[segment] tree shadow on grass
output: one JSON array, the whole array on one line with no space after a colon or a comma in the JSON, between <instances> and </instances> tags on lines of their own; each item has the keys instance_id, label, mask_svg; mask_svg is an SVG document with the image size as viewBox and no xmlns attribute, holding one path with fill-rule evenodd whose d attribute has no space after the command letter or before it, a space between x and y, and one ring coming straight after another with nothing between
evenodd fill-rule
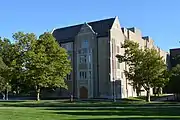
<instances>
[{"instance_id":1,"label":"tree shadow on grass","mask_svg":"<svg viewBox=\"0 0 180 120\"><path fill-rule=\"evenodd\" d=\"M152 106L156 107L169 106L179 106L180 109L180 103L175 102L175 103L170 102L164 103L138 103L118 102L115 103L111 102L102 102L104 101L99 102L89 101L91 102L86 101L74 102L70 102L69 100L63 101L59 100L49 101L38 101L40 102L34 101L25 101L21 100L23 101L0 101L0 107L147 107Z\"/></svg>"},{"instance_id":2,"label":"tree shadow on grass","mask_svg":"<svg viewBox=\"0 0 180 120\"><path fill-rule=\"evenodd\" d=\"M108 116L106 115L110 116L108 115L115 116L113 115L118 116L133 116L131 115L135 116L133 115L138 116L178 116L180 115L178 111L178 113L176 112L171 112L155 111L157 110L153 111L149 111L145 110L146 111L134 110L130 110L114 111L96 111L90 110L92 111L88 111L82 112L83 111L77 112L79 111L72 112L66 111L68 112L59 111L61 112L55 112L58 114L65 114L72 115L87 116L89 115L94 116Z\"/></svg>"},{"instance_id":3,"label":"tree shadow on grass","mask_svg":"<svg viewBox=\"0 0 180 120\"><path fill-rule=\"evenodd\" d=\"M152 118L142 117L144 118L140 117L133 117L135 118L132 117L130 118L96 118L98 119L94 118L90 118L76 119L77 120L179 120L180 118Z\"/></svg>"},{"instance_id":4,"label":"tree shadow on grass","mask_svg":"<svg viewBox=\"0 0 180 120\"><path fill-rule=\"evenodd\" d=\"M132 117L130 118L102 118L105 120L120 120L118 119L127 120L145 120L154 120L152 119L161 120L167 120L176 119L180 119L180 109L178 108L170 108L164 109L160 108L156 109L148 108L136 108L132 109L133 108L129 109L113 110L79 110L74 110L67 111L69 110L64 110L52 109L51 110L56 111L52 113L64 115L77 116L83 116L84 118L84 120L95 120L92 118L88 118L88 116L98 116L96 117L103 116L117 116L121 117L123 116ZM155 116L150 118L148 116ZM136 117L139 116L143 116L143 118L141 117ZM163 117L164 115L164 118L160 118ZM172 118L175 117L177 118ZM51 109L47 109L49 110ZM98 119L100 119L99 117ZM166 117L167 116L169 117Z\"/></svg>"},{"instance_id":5,"label":"tree shadow on grass","mask_svg":"<svg viewBox=\"0 0 180 120\"><path fill-rule=\"evenodd\" d=\"M133 104L123 102L118 103L117 101L117 103L109 102L85 102L87 101L78 102L62 101L38 101L40 102L34 101L0 101L0 107L115 107L119 106L123 107L130 106L138 106L140 105L136 104L131 103Z\"/></svg>"},{"instance_id":6,"label":"tree shadow on grass","mask_svg":"<svg viewBox=\"0 0 180 120\"><path fill-rule=\"evenodd\" d=\"M125 116L140 115L145 115L139 111L136 111L132 112L128 111L114 112L109 112L111 111L107 112L103 112L99 111L93 112L94 111L86 112L80 112L77 111L73 112L54 112L57 114L64 114L68 115L81 116Z\"/></svg>"}]
</instances>

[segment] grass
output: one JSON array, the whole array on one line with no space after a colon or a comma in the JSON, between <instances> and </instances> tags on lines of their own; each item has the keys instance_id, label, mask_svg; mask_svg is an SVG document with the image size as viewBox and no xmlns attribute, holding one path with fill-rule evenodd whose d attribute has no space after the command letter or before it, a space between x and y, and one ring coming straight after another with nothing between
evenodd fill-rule
<instances>
[{"instance_id":1,"label":"grass","mask_svg":"<svg viewBox=\"0 0 180 120\"><path fill-rule=\"evenodd\" d=\"M118 119L125 120L165 120L169 119L170 120L174 119L179 120L180 118L180 103L156 103L134 102L131 103L127 102L114 103L110 102L77 102L71 103L67 101L42 101L38 102L34 101L3 101L5 102L0 102L0 120L98 120L120 120ZM94 106L104 106L104 109L98 110L95 108L91 110L89 110L82 108L77 109L73 110L67 110L60 107L64 106L62 107L73 106L79 107ZM109 106L124 106L123 108L117 109L113 109L105 108ZM170 106L172 107L167 107Z\"/></svg>"},{"instance_id":2,"label":"grass","mask_svg":"<svg viewBox=\"0 0 180 120\"><path fill-rule=\"evenodd\" d=\"M138 101L146 101L146 96L139 96L137 97L130 97L125 99L125 100ZM151 98L151 102L152 101L162 98L170 96L165 94L160 94L160 96L154 96L154 95L149 98Z\"/></svg>"},{"instance_id":3,"label":"grass","mask_svg":"<svg viewBox=\"0 0 180 120\"><path fill-rule=\"evenodd\" d=\"M140 105L146 103L144 102L135 102L137 104L133 104L134 102L132 101L122 101L119 103L120 102L115 103L111 102L93 101L83 101L69 102L69 100L62 101L58 100L43 100L39 101L1 101L0 103L0 107L69 107L67 106L74 107L98 107L115 106L123 106L136 105Z\"/></svg>"},{"instance_id":4,"label":"grass","mask_svg":"<svg viewBox=\"0 0 180 120\"><path fill-rule=\"evenodd\" d=\"M155 103L156 102L150 103L148 103L140 101L127 101L115 102L117 103L112 102L92 101L86 102L88 101L72 102L66 101L50 100L43 100L41 101L1 101L0 103L0 107L120 107L137 106L162 106L162 104L165 105L175 105L175 106L180 103L176 102L172 103L171 102L164 104L164 102L160 103L161 102Z\"/></svg>"}]
</instances>

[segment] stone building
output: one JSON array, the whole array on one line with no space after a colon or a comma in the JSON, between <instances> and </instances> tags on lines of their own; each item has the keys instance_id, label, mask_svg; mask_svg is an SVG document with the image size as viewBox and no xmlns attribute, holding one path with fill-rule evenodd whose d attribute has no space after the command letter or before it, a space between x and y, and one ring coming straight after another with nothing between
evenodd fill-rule
<instances>
[{"instance_id":1,"label":"stone building","mask_svg":"<svg viewBox=\"0 0 180 120\"><path fill-rule=\"evenodd\" d=\"M128 80L125 78L124 71L128 67L123 63L119 63L115 56L118 54L124 55L124 49L121 48L121 44L124 43L124 39L132 40L139 43L141 48L147 47L149 48L156 47L153 40L148 36L143 37L141 31L136 28L122 28L119 21L118 17L114 17L116 18L111 18L82 24L76 25L55 29L52 32L53 35L62 47L68 51L71 61L73 69L71 73L66 81L68 86L68 90L62 90L61 93L62 96L68 96L71 94L78 98L112 98L114 95L117 98L124 98L134 96L136 96L136 92L133 89L129 84ZM159 49L162 53L162 55L166 60L167 53Z\"/></svg>"}]
</instances>

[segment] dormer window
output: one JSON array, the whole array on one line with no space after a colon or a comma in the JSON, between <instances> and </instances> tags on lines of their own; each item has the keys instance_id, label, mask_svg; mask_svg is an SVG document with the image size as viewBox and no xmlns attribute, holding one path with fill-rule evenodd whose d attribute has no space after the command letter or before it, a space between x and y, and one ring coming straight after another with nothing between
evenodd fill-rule
<instances>
[{"instance_id":1,"label":"dormer window","mask_svg":"<svg viewBox=\"0 0 180 120\"><path fill-rule=\"evenodd\" d=\"M68 51L72 51L73 47L72 48L72 43L63 43L65 44L61 44L61 47L67 50Z\"/></svg>"}]
</instances>

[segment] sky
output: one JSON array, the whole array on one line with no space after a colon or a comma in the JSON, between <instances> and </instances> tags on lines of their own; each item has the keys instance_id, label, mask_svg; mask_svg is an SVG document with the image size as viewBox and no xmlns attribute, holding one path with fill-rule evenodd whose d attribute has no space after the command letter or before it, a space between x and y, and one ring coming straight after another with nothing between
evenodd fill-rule
<instances>
[{"instance_id":1,"label":"sky","mask_svg":"<svg viewBox=\"0 0 180 120\"><path fill-rule=\"evenodd\" d=\"M180 47L180 11L180 0L0 0L0 36L12 39L12 34L19 31L28 32L32 32L38 35L46 31L50 31L54 28L57 28L76 24L118 16L120 21L121 27L136 27L142 31L143 36L150 36L154 40L156 45L163 49L167 51L171 48L175 48Z\"/></svg>"}]
</instances>

